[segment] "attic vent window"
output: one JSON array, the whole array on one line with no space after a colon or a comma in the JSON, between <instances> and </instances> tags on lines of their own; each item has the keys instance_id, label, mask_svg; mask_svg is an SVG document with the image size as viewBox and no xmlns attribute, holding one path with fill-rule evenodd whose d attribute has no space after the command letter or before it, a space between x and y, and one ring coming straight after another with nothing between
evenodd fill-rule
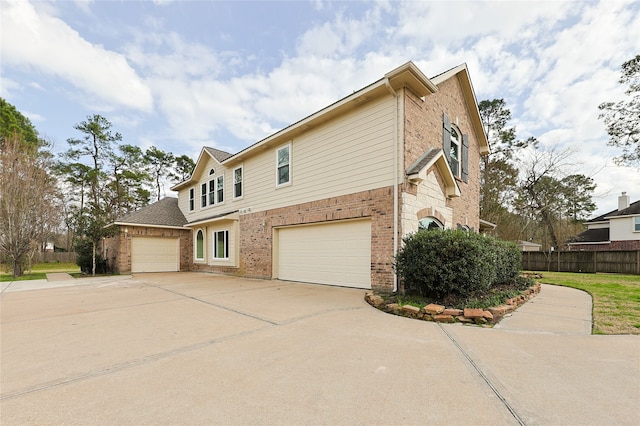
<instances>
[{"instance_id":1,"label":"attic vent window","mask_svg":"<svg viewBox=\"0 0 640 426\"><path fill-rule=\"evenodd\" d=\"M215 172L216 171L212 168L211 170L210 168L209 175L213 175Z\"/></svg>"}]
</instances>

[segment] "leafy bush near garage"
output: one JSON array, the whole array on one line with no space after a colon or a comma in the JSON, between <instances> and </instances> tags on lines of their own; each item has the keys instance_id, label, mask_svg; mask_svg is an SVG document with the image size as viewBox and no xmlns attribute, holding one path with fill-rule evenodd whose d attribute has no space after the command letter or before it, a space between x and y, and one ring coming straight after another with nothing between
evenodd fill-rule
<instances>
[{"instance_id":1,"label":"leafy bush near garage","mask_svg":"<svg viewBox=\"0 0 640 426\"><path fill-rule=\"evenodd\" d=\"M506 243L484 235L458 230L422 230L405 238L403 247L396 256L395 267L401 281L406 289L418 291L422 296L441 299L451 296L464 297L486 293L495 285L513 281L519 275L521 263L520 252L515 244Z\"/></svg>"},{"instance_id":2,"label":"leafy bush near garage","mask_svg":"<svg viewBox=\"0 0 640 426\"><path fill-rule=\"evenodd\" d=\"M76 255L77 253L76 263L84 274L91 274L93 269L93 243L87 239L81 239L76 242L75 247ZM96 274L103 274L107 272L107 262L98 251L96 254Z\"/></svg>"}]
</instances>

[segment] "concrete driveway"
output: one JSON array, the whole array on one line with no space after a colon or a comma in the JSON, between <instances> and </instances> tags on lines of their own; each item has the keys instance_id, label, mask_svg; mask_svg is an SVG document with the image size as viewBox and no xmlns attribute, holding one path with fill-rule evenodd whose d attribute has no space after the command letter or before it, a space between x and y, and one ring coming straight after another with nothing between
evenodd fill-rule
<instances>
[{"instance_id":1,"label":"concrete driveway","mask_svg":"<svg viewBox=\"0 0 640 426\"><path fill-rule=\"evenodd\" d=\"M495 329L429 323L383 314L363 302L363 290L275 281L251 280L197 273L136 275L132 278L29 291L4 291L1 301L1 424L350 424L572 424L638 424L640 420L640 339L636 336L592 336L584 333L584 326L552 331L539 314L541 309L552 309L559 296L564 307L585 297L582 292L556 294L544 286L538 308L530 302ZM554 315L562 322L562 310Z\"/></svg>"}]
</instances>

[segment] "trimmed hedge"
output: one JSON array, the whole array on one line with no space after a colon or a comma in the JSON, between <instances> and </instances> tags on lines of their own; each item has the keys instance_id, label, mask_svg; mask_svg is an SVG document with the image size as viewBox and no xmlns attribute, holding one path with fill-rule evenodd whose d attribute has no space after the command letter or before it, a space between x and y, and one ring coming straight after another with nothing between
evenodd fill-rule
<instances>
[{"instance_id":1,"label":"trimmed hedge","mask_svg":"<svg viewBox=\"0 0 640 426\"><path fill-rule=\"evenodd\" d=\"M423 296L439 298L449 295L468 296L475 293L488 291L493 285L511 282L520 274L521 254L515 244L502 241L484 235L458 230L422 230L403 239L404 246L397 254L394 265L395 269L406 289L416 290Z\"/></svg>"}]
</instances>

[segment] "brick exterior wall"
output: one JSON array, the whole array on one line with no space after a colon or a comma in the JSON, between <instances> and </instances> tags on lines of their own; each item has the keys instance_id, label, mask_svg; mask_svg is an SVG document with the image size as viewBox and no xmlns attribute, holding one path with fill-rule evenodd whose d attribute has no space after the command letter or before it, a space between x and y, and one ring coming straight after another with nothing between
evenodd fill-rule
<instances>
[{"instance_id":1,"label":"brick exterior wall","mask_svg":"<svg viewBox=\"0 0 640 426\"><path fill-rule=\"evenodd\" d=\"M105 247L108 266L113 272L117 273L126 274L131 273L131 241L132 237L140 236L149 237L180 238L180 271L186 271L190 270L193 258L193 249L192 234L190 230L136 226L118 226L118 233L114 236L105 240Z\"/></svg>"},{"instance_id":2,"label":"brick exterior wall","mask_svg":"<svg viewBox=\"0 0 640 426\"><path fill-rule=\"evenodd\" d=\"M477 232L479 227L480 155L478 141L474 133L460 83L457 78L450 78L439 85L439 91L426 97L423 101L409 90L405 89L404 114L405 119L404 128L405 145L404 150L404 165L405 171L422 155L431 148L442 148L443 130L443 113L469 137L469 155L468 159L469 171L468 183L464 183L460 178L456 180L461 193L460 197L446 199L446 209L453 212L452 222L444 225L455 229L458 224L469 227ZM418 187L409 183L405 180L402 191L408 194L418 194ZM445 190L441 178L436 171L436 175L442 194ZM418 204L412 208L418 209L438 206L422 205ZM412 231L408 229L402 229L403 235Z\"/></svg>"},{"instance_id":3,"label":"brick exterior wall","mask_svg":"<svg viewBox=\"0 0 640 426\"><path fill-rule=\"evenodd\" d=\"M606 251L629 250L640 250L640 240L628 240L624 241L613 241L608 244L582 244L570 245L566 246L568 250L573 251Z\"/></svg>"},{"instance_id":4,"label":"brick exterior wall","mask_svg":"<svg viewBox=\"0 0 640 426\"><path fill-rule=\"evenodd\" d=\"M232 268L192 263L190 270L211 271L256 278L272 278L272 273L274 228L292 225L310 224L350 219L371 218L371 285L374 290L392 292L393 286L393 186L367 191L254 213L242 214L239 219L239 236L240 252L239 267Z\"/></svg>"}]
</instances>

